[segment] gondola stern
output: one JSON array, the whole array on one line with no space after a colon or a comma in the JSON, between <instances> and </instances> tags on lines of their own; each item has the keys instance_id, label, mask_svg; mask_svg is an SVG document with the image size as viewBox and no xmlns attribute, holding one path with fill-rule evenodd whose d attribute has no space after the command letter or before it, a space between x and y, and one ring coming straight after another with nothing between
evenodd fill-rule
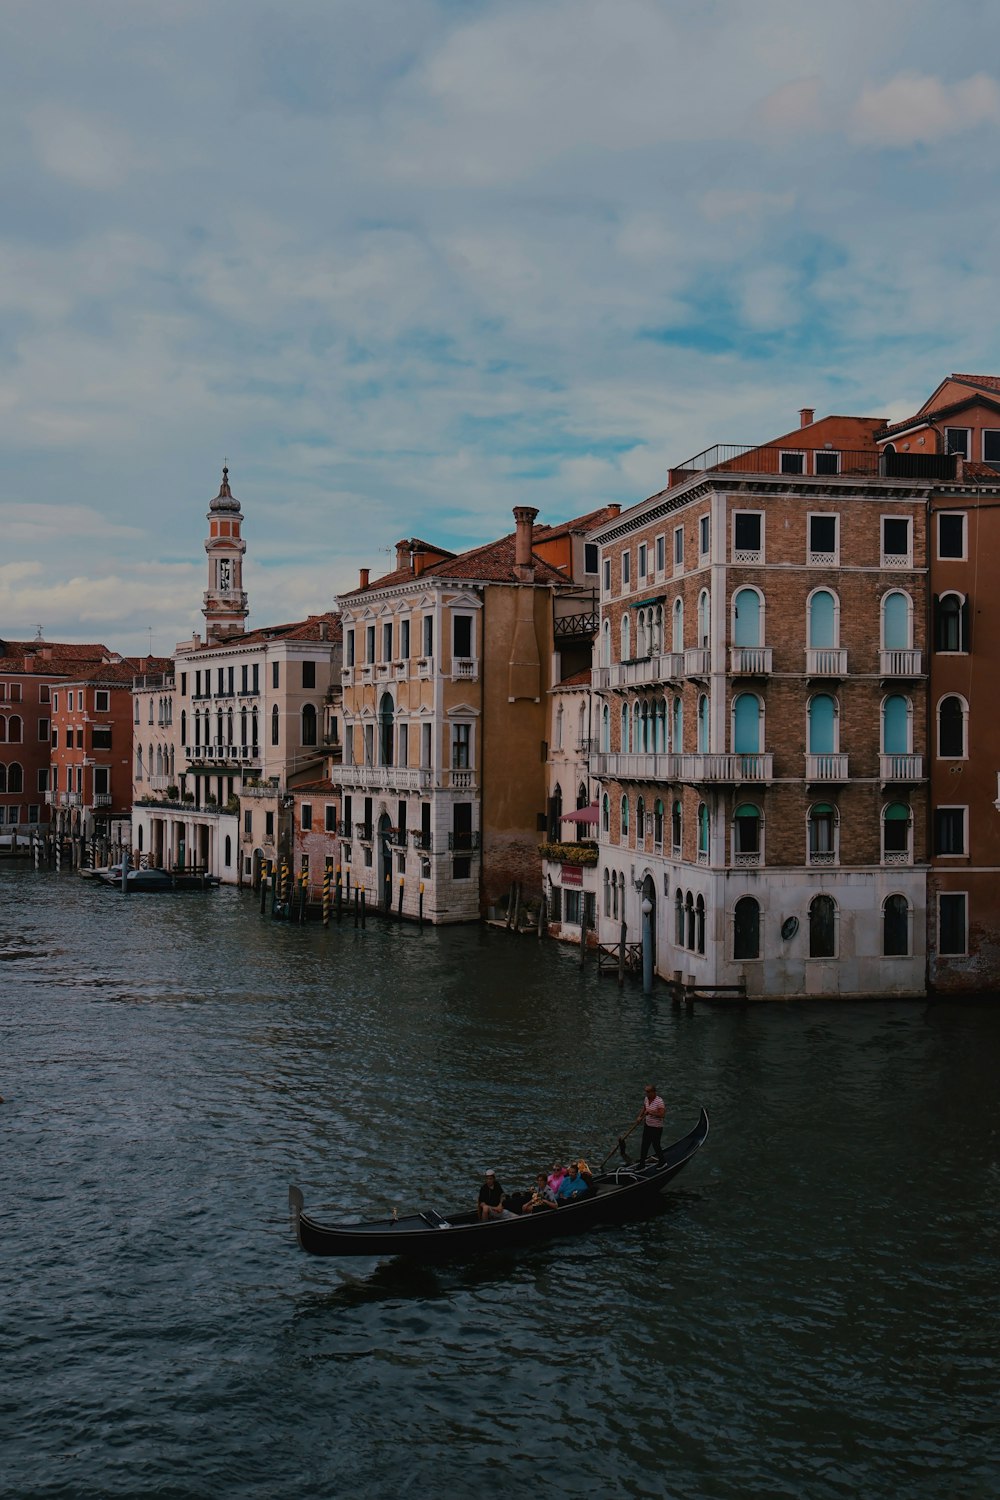
<instances>
[{"instance_id":1,"label":"gondola stern","mask_svg":"<svg viewBox=\"0 0 1000 1500\"><path fill-rule=\"evenodd\" d=\"M292 1220L294 1231L299 1244L302 1249L301 1218L304 1207L304 1198L302 1192L296 1185L292 1184L289 1188L288 1196L289 1210Z\"/></svg>"}]
</instances>

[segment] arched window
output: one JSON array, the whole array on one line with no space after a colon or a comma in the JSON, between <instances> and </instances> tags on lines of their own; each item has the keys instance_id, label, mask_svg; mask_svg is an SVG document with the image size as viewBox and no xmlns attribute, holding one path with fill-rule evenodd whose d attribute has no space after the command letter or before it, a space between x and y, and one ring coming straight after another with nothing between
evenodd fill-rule
<instances>
[{"instance_id":1,"label":"arched window","mask_svg":"<svg viewBox=\"0 0 1000 1500\"><path fill-rule=\"evenodd\" d=\"M938 756L942 758L965 758L967 754L967 737L966 733L967 707L963 699L955 695L950 695L942 699L938 705Z\"/></svg>"},{"instance_id":2,"label":"arched window","mask_svg":"<svg viewBox=\"0 0 1000 1500\"><path fill-rule=\"evenodd\" d=\"M619 907L619 898L618 877L617 873L612 873L612 915L614 919L618 919Z\"/></svg>"},{"instance_id":3,"label":"arched window","mask_svg":"<svg viewBox=\"0 0 1000 1500\"><path fill-rule=\"evenodd\" d=\"M610 667L611 663L611 628L609 620L605 620L602 627L601 646L601 663L603 667Z\"/></svg>"},{"instance_id":4,"label":"arched window","mask_svg":"<svg viewBox=\"0 0 1000 1500\"><path fill-rule=\"evenodd\" d=\"M232 746L234 742L233 736L234 732L234 719L232 710L230 709L227 714L227 745Z\"/></svg>"},{"instance_id":5,"label":"arched window","mask_svg":"<svg viewBox=\"0 0 1000 1500\"><path fill-rule=\"evenodd\" d=\"M6 742L7 738L7 721L5 717L0 717L0 743Z\"/></svg>"},{"instance_id":6,"label":"arched window","mask_svg":"<svg viewBox=\"0 0 1000 1500\"><path fill-rule=\"evenodd\" d=\"M707 859L709 851L710 821L707 805L701 801L698 808L698 853L700 858Z\"/></svg>"},{"instance_id":7,"label":"arched window","mask_svg":"<svg viewBox=\"0 0 1000 1500\"><path fill-rule=\"evenodd\" d=\"M809 957L814 958L830 958L836 956L836 924L837 908L834 899L827 895L819 895L812 899L809 909Z\"/></svg>"},{"instance_id":8,"label":"arched window","mask_svg":"<svg viewBox=\"0 0 1000 1500\"><path fill-rule=\"evenodd\" d=\"M602 708L601 727L601 748L602 752L606 753L610 752L610 712L609 707L606 703Z\"/></svg>"},{"instance_id":9,"label":"arched window","mask_svg":"<svg viewBox=\"0 0 1000 1500\"><path fill-rule=\"evenodd\" d=\"M910 864L912 860L912 850L911 843L912 821L911 809L908 804L896 802L885 806L882 817L882 859L885 864Z\"/></svg>"},{"instance_id":10,"label":"arched window","mask_svg":"<svg viewBox=\"0 0 1000 1500\"><path fill-rule=\"evenodd\" d=\"M676 653L684 652L684 611L683 600L678 597L674 602L672 614L672 651Z\"/></svg>"},{"instance_id":11,"label":"arched window","mask_svg":"<svg viewBox=\"0 0 1000 1500\"><path fill-rule=\"evenodd\" d=\"M23 726L21 717L18 715L12 715L7 722L7 739L9 743L22 743Z\"/></svg>"},{"instance_id":12,"label":"arched window","mask_svg":"<svg viewBox=\"0 0 1000 1500\"><path fill-rule=\"evenodd\" d=\"M258 745L258 713L255 707L252 712L251 719L252 746L256 749Z\"/></svg>"},{"instance_id":13,"label":"arched window","mask_svg":"<svg viewBox=\"0 0 1000 1500\"><path fill-rule=\"evenodd\" d=\"M807 643L810 648L817 649L838 647L838 635L839 613L836 597L828 590L820 589L812 593L808 601L808 630Z\"/></svg>"},{"instance_id":14,"label":"arched window","mask_svg":"<svg viewBox=\"0 0 1000 1500\"><path fill-rule=\"evenodd\" d=\"M706 913L704 897L700 893L695 900L695 940L694 947L698 954L705 955L705 917Z\"/></svg>"},{"instance_id":15,"label":"arched window","mask_svg":"<svg viewBox=\"0 0 1000 1500\"><path fill-rule=\"evenodd\" d=\"M640 703L637 699L633 705L632 746L632 751L640 752L643 748L640 731L641 725L641 718Z\"/></svg>"},{"instance_id":16,"label":"arched window","mask_svg":"<svg viewBox=\"0 0 1000 1500\"><path fill-rule=\"evenodd\" d=\"M611 883L608 869L605 868L603 874L604 910L605 917L611 918Z\"/></svg>"},{"instance_id":17,"label":"arched window","mask_svg":"<svg viewBox=\"0 0 1000 1500\"><path fill-rule=\"evenodd\" d=\"M624 662L631 659L630 635L630 622L628 613L627 612L622 615L621 622L621 660Z\"/></svg>"},{"instance_id":18,"label":"arched window","mask_svg":"<svg viewBox=\"0 0 1000 1500\"><path fill-rule=\"evenodd\" d=\"M629 803L627 795L623 794L621 798L620 811L621 841L627 843L629 830Z\"/></svg>"},{"instance_id":19,"label":"arched window","mask_svg":"<svg viewBox=\"0 0 1000 1500\"><path fill-rule=\"evenodd\" d=\"M936 652L964 652L968 650L968 627L969 621L968 600L954 592L935 597L934 605L934 639Z\"/></svg>"},{"instance_id":20,"label":"arched window","mask_svg":"<svg viewBox=\"0 0 1000 1500\"><path fill-rule=\"evenodd\" d=\"M658 798L654 803L653 820L654 844L657 849L662 849L664 825L664 809L662 800Z\"/></svg>"},{"instance_id":21,"label":"arched window","mask_svg":"<svg viewBox=\"0 0 1000 1500\"><path fill-rule=\"evenodd\" d=\"M11 764L7 767L7 791L10 793L19 793L23 791L23 770L20 764L15 762Z\"/></svg>"},{"instance_id":22,"label":"arched window","mask_svg":"<svg viewBox=\"0 0 1000 1500\"><path fill-rule=\"evenodd\" d=\"M648 651L646 621L646 610L638 610L636 614L636 658L641 659L648 657Z\"/></svg>"},{"instance_id":23,"label":"arched window","mask_svg":"<svg viewBox=\"0 0 1000 1500\"><path fill-rule=\"evenodd\" d=\"M759 864L761 849L761 827L762 821L760 809L755 804L743 803L736 808L734 815L734 850L737 864Z\"/></svg>"},{"instance_id":24,"label":"arched window","mask_svg":"<svg viewBox=\"0 0 1000 1500\"><path fill-rule=\"evenodd\" d=\"M740 647L759 647L762 643L761 597L755 589L745 588L737 592L733 600L733 644Z\"/></svg>"},{"instance_id":25,"label":"arched window","mask_svg":"<svg viewBox=\"0 0 1000 1500\"><path fill-rule=\"evenodd\" d=\"M301 745L306 746L314 746L317 742L317 716L315 706L306 702L301 709Z\"/></svg>"},{"instance_id":26,"label":"arched window","mask_svg":"<svg viewBox=\"0 0 1000 1500\"><path fill-rule=\"evenodd\" d=\"M0 763L0 793L7 791L7 768L4 763Z\"/></svg>"},{"instance_id":27,"label":"arched window","mask_svg":"<svg viewBox=\"0 0 1000 1500\"><path fill-rule=\"evenodd\" d=\"M586 784L582 782L578 785L576 797L576 810L579 811L587 808L591 805L589 792Z\"/></svg>"},{"instance_id":28,"label":"arched window","mask_svg":"<svg viewBox=\"0 0 1000 1500\"><path fill-rule=\"evenodd\" d=\"M742 693L737 696L733 703L733 717L732 721L733 749L737 754L757 754L760 750L760 731L761 705L759 700L754 694Z\"/></svg>"},{"instance_id":29,"label":"arched window","mask_svg":"<svg viewBox=\"0 0 1000 1500\"><path fill-rule=\"evenodd\" d=\"M673 700L672 715L672 749L674 753L679 754L683 753L683 701L680 696L675 696Z\"/></svg>"},{"instance_id":30,"label":"arched window","mask_svg":"<svg viewBox=\"0 0 1000 1500\"><path fill-rule=\"evenodd\" d=\"M232 843L231 836L227 835L224 841L224 863L226 867L231 866L232 860Z\"/></svg>"},{"instance_id":31,"label":"arched window","mask_svg":"<svg viewBox=\"0 0 1000 1500\"><path fill-rule=\"evenodd\" d=\"M910 752L910 706L908 698L898 695L891 695L884 699L882 707L882 751L887 755L906 754Z\"/></svg>"},{"instance_id":32,"label":"arched window","mask_svg":"<svg viewBox=\"0 0 1000 1500\"><path fill-rule=\"evenodd\" d=\"M882 602L882 645L885 650L903 650L910 649L912 641L912 614L910 597L902 591L894 590L884 596Z\"/></svg>"},{"instance_id":33,"label":"arched window","mask_svg":"<svg viewBox=\"0 0 1000 1500\"><path fill-rule=\"evenodd\" d=\"M655 708L655 748L659 753L667 750L667 707L665 699L661 698L656 701Z\"/></svg>"},{"instance_id":34,"label":"arched window","mask_svg":"<svg viewBox=\"0 0 1000 1500\"><path fill-rule=\"evenodd\" d=\"M246 708L241 709L240 719L241 745L245 747L248 745L248 714Z\"/></svg>"},{"instance_id":35,"label":"arched window","mask_svg":"<svg viewBox=\"0 0 1000 1500\"><path fill-rule=\"evenodd\" d=\"M564 711L561 703L557 708L554 720L553 749L559 752L563 747L563 733Z\"/></svg>"},{"instance_id":36,"label":"arched window","mask_svg":"<svg viewBox=\"0 0 1000 1500\"><path fill-rule=\"evenodd\" d=\"M682 846L682 805L680 799L675 799L672 804L671 819L671 840L673 853L679 856Z\"/></svg>"},{"instance_id":37,"label":"arched window","mask_svg":"<svg viewBox=\"0 0 1000 1500\"><path fill-rule=\"evenodd\" d=\"M557 783L554 789L550 804L550 837L554 840L559 840L561 832L563 801L561 785Z\"/></svg>"},{"instance_id":38,"label":"arched window","mask_svg":"<svg viewBox=\"0 0 1000 1500\"><path fill-rule=\"evenodd\" d=\"M604 834L610 833L610 802L608 794L606 793L602 796L601 817L601 827Z\"/></svg>"},{"instance_id":39,"label":"arched window","mask_svg":"<svg viewBox=\"0 0 1000 1500\"><path fill-rule=\"evenodd\" d=\"M679 886L675 893L675 945L681 947L685 946L685 915L683 894Z\"/></svg>"},{"instance_id":40,"label":"arched window","mask_svg":"<svg viewBox=\"0 0 1000 1500\"><path fill-rule=\"evenodd\" d=\"M277 705L273 705L271 713L271 743L274 747L279 744L279 710Z\"/></svg>"},{"instance_id":41,"label":"arched window","mask_svg":"<svg viewBox=\"0 0 1000 1500\"><path fill-rule=\"evenodd\" d=\"M709 749L709 703L707 695L701 694L698 699L697 716L697 749L699 753L707 753Z\"/></svg>"},{"instance_id":42,"label":"arched window","mask_svg":"<svg viewBox=\"0 0 1000 1500\"><path fill-rule=\"evenodd\" d=\"M161 745L157 745L156 750L156 759L155 763L156 767L155 773L158 777L163 775L163 754Z\"/></svg>"},{"instance_id":43,"label":"arched window","mask_svg":"<svg viewBox=\"0 0 1000 1500\"><path fill-rule=\"evenodd\" d=\"M657 654L661 652L663 648L663 609L662 605L657 605L654 612L654 626L653 653Z\"/></svg>"},{"instance_id":44,"label":"arched window","mask_svg":"<svg viewBox=\"0 0 1000 1500\"><path fill-rule=\"evenodd\" d=\"M760 925L760 909L757 900L751 897L744 897L736 902L734 913L734 937L733 954L734 960L759 959L760 953L759 931Z\"/></svg>"},{"instance_id":45,"label":"arched window","mask_svg":"<svg viewBox=\"0 0 1000 1500\"><path fill-rule=\"evenodd\" d=\"M639 748L645 753L652 751L653 747L650 731L649 706L648 701L644 699L641 706L641 742Z\"/></svg>"},{"instance_id":46,"label":"arched window","mask_svg":"<svg viewBox=\"0 0 1000 1500\"><path fill-rule=\"evenodd\" d=\"M834 864L836 859L838 820L836 809L829 803L816 803L809 809L808 822L808 848L810 864Z\"/></svg>"},{"instance_id":47,"label":"arched window","mask_svg":"<svg viewBox=\"0 0 1000 1500\"><path fill-rule=\"evenodd\" d=\"M585 699L580 705L578 716L578 734L577 749L589 749L589 739L588 704Z\"/></svg>"},{"instance_id":48,"label":"arched window","mask_svg":"<svg viewBox=\"0 0 1000 1500\"><path fill-rule=\"evenodd\" d=\"M910 909L906 897L901 894L892 894L883 902L883 955L887 957L894 956L908 956L910 949L909 917Z\"/></svg>"},{"instance_id":49,"label":"arched window","mask_svg":"<svg viewBox=\"0 0 1000 1500\"><path fill-rule=\"evenodd\" d=\"M630 717L629 710L627 704L622 704L620 712L620 749L622 753L628 753L630 748L629 741Z\"/></svg>"},{"instance_id":50,"label":"arched window","mask_svg":"<svg viewBox=\"0 0 1000 1500\"><path fill-rule=\"evenodd\" d=\"M708 648L710 644L710 596L707 589L703 589L699 594L698 605L698 645L703 648Z\"/></svg>"},{"instance_id":51,"label":"arched window","mask_svg":"<svg viewBox=\"0 0 1000 1500\"><path fill-rule=\"evenodd\" d=\"M692 894L690 890L685 895L686 940L685 945L691 951L695 951L696 941L695 914L695 907Z\"/></svg>"},{"instance_id":52,"label":"arched window","mask_svg":"<svg viewBox=\"0 0 1000 1500\"><path fill-rule=\"evenodd\" d=\"M636 839L637 847L645 838L645 808L644 799L641 795L637 797L636 812Z\"/></svg>"},{"instance_id":53,"label":"arched window","mask_svg":"<svg viewBox=\"0 0 1000 1500\"><path fill-rule=\"evenodd\" d=\"M836 700L828 694L817 694L810 699L807 710L807 748L809 753L815 755L826 755L834 753L837 749L837 707Z\"/></svg>"}]
</instances>

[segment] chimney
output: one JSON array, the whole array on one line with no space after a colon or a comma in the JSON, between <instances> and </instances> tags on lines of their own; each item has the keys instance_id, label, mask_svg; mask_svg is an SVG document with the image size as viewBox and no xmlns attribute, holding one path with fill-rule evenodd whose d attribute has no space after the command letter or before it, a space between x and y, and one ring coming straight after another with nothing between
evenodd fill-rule
<instances>
[{"instance_id":1,"label":"chimney","mask_svg":"<svg viewBox=\"0 0 1000 1500\"><path fill-rule=\"evenodd\" d=\"M327 641L329 634L329 623L325 618L319 621L319 639L322 641Z\"/></svg>"},{"instance_id":2,"label":"chimney","mask_svg":"<svg viewBox=\"0 0 1000 1500\"><path fill-rule=\"evenodd\" d=\"M526 506L516 506L513 510L516 525L515 548L515 572L520 581L531 582L533 575L532 551L533 531L533 523L538 513L537 508Z\"/></svg>"},{"instance_id":3,"label":"chimney","mask_svg":"<svg viewBox=\"0 0 1000 1500\"><path fill-rule=\"evenodd\" d=\"M425 569L426 563L426 555L422 547L416 545L410 553L410 559L412 574L416 577L421 576Z\"/></svg>"},{"instance_id":4,"label":"chimney","mask_svg":"<svg viewBox=\"0 0 1000 1500\"><path fill-rule=\"evenodd\" d=\"M396 571L401 570L407 567L409 563L410 553L410 544L409 539L404 539L396 542Z\"/></svg>"},{"instance_id":5,"label":"chimney","mask_svg":"<svg viewBox=\"0 0 1000 1500\"><path fill-rule=\"evenodd\" d=\"M814 409L804 407L799 411L800 419L800 427L805 427L812 424L814 420Z\"/></svg>"},{"instance_id":6,"label":"chimney","mask_svg":"<svg viewBox=\"0 0 1000 1500\"><path fill-rule=\"evenodd\" d=\"M367 588L369 585L370 568L360 568L360 582L359 587L363 589Z\"/></svg>"}]
</instances>

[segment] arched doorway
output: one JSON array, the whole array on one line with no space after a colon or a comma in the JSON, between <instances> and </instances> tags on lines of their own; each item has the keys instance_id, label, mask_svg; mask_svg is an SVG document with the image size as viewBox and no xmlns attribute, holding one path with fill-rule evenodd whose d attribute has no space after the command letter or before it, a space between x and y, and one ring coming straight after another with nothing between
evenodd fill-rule
<instances>
[{"instance_id":1,"label":"arched doorway","mask_svg":"<svg viewBox=\"0 0 1000 1500\"><path fill-rule=\"evenodd\" d=\"M649 901L651 908L649 920L652 943L653 971L656 972L657 944L656 888L652 875L647 873L643 881L641 902Z\"/></svg>"},{"instance_id":2,"label":"arched doorway","mask_svg":"<svg viewBox=\"0 0 1000 1500\"><path fill-rule=\"evenodd\" d=\"M387 911L391 908L392 894L392 854L390 839L392 826L388 812L382 812L377 827L377 842L378 856L377 865L378 887L377 898L379 906Z\"/></svg>"}]
</instances>

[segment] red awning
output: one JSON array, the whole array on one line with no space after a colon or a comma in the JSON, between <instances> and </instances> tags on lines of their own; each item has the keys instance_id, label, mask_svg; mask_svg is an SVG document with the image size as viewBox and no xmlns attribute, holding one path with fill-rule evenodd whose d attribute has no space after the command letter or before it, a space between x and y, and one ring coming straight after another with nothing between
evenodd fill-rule
<instances>
[{"instance_id":1,"label":"red awning","mask_svg":"<svg viewBox=\"0 0 1000 1500\"><path fill-rule=\"evenodd\" d=\"M599 808L595 805L590 807L561 814L561 821L572 821L582 824L596 824L599 820Z\"/></svg>"}]
</instances>

